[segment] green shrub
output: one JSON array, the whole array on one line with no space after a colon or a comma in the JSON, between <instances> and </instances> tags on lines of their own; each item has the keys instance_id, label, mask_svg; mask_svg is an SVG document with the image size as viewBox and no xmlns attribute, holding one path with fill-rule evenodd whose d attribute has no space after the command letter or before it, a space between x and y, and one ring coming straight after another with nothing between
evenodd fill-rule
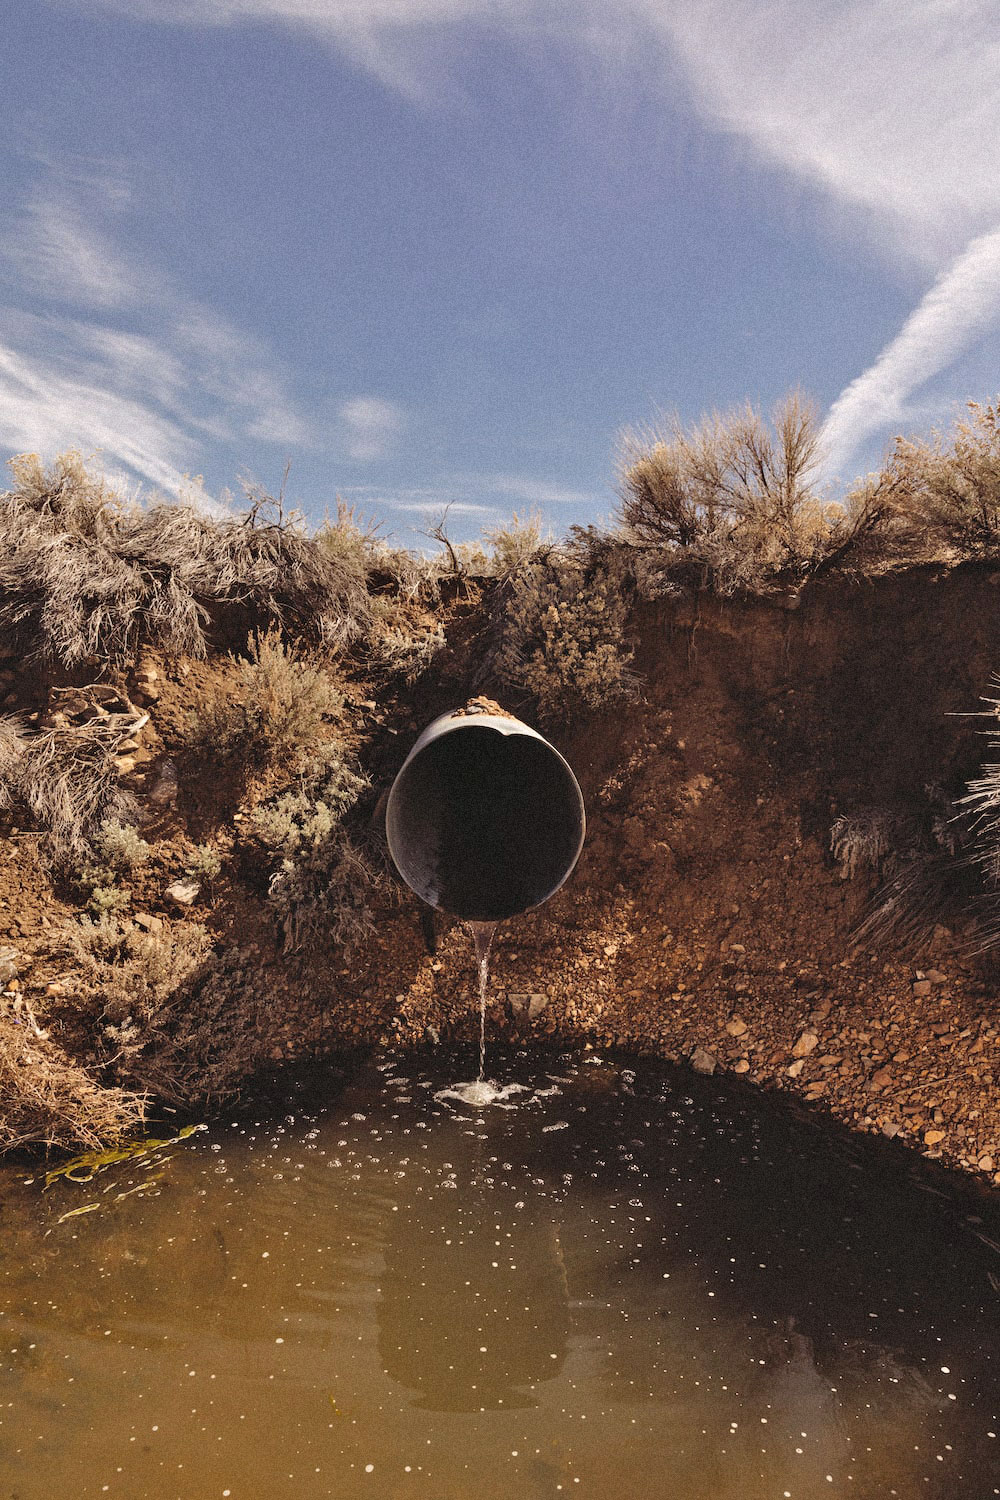
<instances>
[{"instance_id":1,"label":"green shrub","mask_svg":"<svg viewBox=\"0 0 1000 1500\"><path fill-rule=\"evenodd\" d=\"M187 859L185 865L185 873L195 879L204 880L210 885L221 873L223 863L220 855L212 846L205 844L197 844Z\"/></svg>"},{"instance_id":2,"label":"green shrub","mask_svg":"<svg viewBox=\"0 0 1000 1500\"><path fill-rule=\"evenodd\" d=\"M97 918L121 914L130 904L132 894L129 887L120 882L147 862L151 853L150 847L139 835L134 827L109 819L104 822L92 840L93 856L81 865L74 881L90 912Z\"/></svg>"},{"instance_id":3,"label":"green shrub","mask_svg":"<svg viewBox=\"0 0 1000 1500\"><path fill-rule=\"evenodd\" d=\"M497 613L501 621L501 642L491 667L500 680L533 696L542 721L564 720L580 710L597 711L636 696L638 681L630 666L634 656L624 641L630 594L620 554L610 549L602 559L587 559L580 548L551 548L544 561L525 563L507 582Z\"/></svg>"},{"instance_id":4,"label":"green shrub","mask_svg":"<svg viewBox=\"0 0 1000 1500\"><path fill-rule=\"evenodd\" d=\"M344 829L342 821L368 783L341 760L335 758L303 780L300 786L255 809L248 823L248 832L279 862L269 884L269 901L281 926L286 951L331 942L351 952L374 928L371 900L379 881L378 875Z\"/></svg>"},{"instance_id":5,"label":"green shrub","mask_svg":"<svg viewBox=\"0 0 1000 1500\"><path fill-rule=\"evenodd\" d=\"M317 753L328 738L330 721L340 718L344 699L322 666L301 657L273 631L250 638L247 658L236 660L233 677L215 685L206 703L190 720L188 740L193 749L209 757L265 767L282 761L292 768Z\"/></svg>"}]
</instances>

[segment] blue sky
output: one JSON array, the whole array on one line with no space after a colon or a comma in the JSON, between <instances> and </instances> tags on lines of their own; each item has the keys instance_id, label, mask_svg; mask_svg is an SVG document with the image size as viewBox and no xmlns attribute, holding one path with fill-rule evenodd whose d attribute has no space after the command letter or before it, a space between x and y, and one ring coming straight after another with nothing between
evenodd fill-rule
<instances>
[{"instance_id":1,"label":"blue sky","mask_svg":"<svg viewBox=\"0 0 1000 1500\"><path fill-rule=\"evenodd\" d=\"M810 0L617 0L42 0L8 10L0 69L6 210L0 236L0 444L6 454L77 447L146 490L180 493L199 474L209 497L237 487L242 472L275 490L289 459L288 498L316 520L342 496L409 545L450 504L449 530L465 538L511 513L539 510L556 531L612 512L617 433L676 409L686 419L748 399L767 408L793 385L814 394L826 422L826 477L835 489L877 463L894 432L948 424L964 399L996 396L1000 279L1000 47L993 9L982 0Z\"/></svg>"}]
</instances>

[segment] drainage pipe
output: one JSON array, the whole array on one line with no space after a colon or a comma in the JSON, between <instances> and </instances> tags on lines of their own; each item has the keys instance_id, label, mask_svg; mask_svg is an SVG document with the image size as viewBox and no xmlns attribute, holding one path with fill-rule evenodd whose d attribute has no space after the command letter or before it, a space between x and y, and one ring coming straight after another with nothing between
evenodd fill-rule
<instances>
[{"instance_id":1,"label":"drainage pipe","mask_svg":"<svg viewBox=\"0 0 1000 1500\"><path fill-rule=\"evenodd\" d=\"M460 709L438 717L421 733L392 785L386 808L386 833L390 853L404 881L428 904L468 921L499 921L543 903L559 889L572 872L582 848L587 820L581 790L567 761L541 735L517 719L503 714Z\"/></svg>"}]
</instances>

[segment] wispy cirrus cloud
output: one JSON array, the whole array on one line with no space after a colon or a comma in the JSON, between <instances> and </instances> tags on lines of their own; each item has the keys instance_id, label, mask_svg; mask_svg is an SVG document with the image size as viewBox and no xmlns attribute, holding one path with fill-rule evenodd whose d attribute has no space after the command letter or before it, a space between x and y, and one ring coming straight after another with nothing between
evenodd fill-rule
<instances>
[{"instance_id":1,"label":"wispy cirrus cloud","mask_svg":"<svg viewBox=\"0 0 1000 1500\"><path fill-rule=\"evenodd\" d=\"M749 7L744 0L623 0L610 29L605 6L592 0L323 0L103 0L104 7L164 23L219 27L263 22L309 31L406 93L423 92L425 76L440 77L457 27L490 27L529 44L545 39L588 48L619 70L623 55L642 56L647 68L659 45L671 77L681 62L695 109L711 126L741 142L752 156L817 190L811 213L827 202L830 227L862 238L908 278L923 276L928 296L871 366L845 389L831 411L827 437L844 463L868 436L893 422L930 375L968 351L986 327L973 307L986 314L991 289L1000 289L982 240L1000 224L1000 175L995 168L993 145L1000 137L1000 33L992 0L814 0L762 0Z\"/></svg>"},{"instance_id":2,"label":"wispy cirrus cloud","mask_svg":"<svg viewBox=\"0 0 1000 1500\"><path fill-rule=\"evenodd\" d=\"M844 390L830 409L822 432L826 454L824 467L835 475L865 439L906 418L909 395L952 362L970 345L1000 323L1000 229L977 237L940 276L895 337L883 350L876 361Z\"/></svg>"},{"instance_id":3,"label":"wispy cirrus cloud","mask_svg":"<svg viewBox=\"0 0 1000 1500\"><path fill-rule=\"evenodd\" d=\"M391 400L375 395L359 395L342 403L337 413L344 433L347 456L354 460L366 462L387 457L407 426L407 417L402 407Z\"/></svg>"},{"instance_id":4,"label":"wispy cirrus cloud","mask_svg":"<svg viewBox=\"0 0 1000 1500\"><path fill-rule=\"evenodd\" d=\"M0 444L8 450L33 449L49 456L68 447L101 452L104 461L173 494L186 489L188 472L202 464L208 443L244 444L248 439L281 446L286 452L316 445L327 425L295 399L280 361L263 341L187 293L160 269L121 247L116 218L129 200L119 172L108 177L106 192L96 170L80 180L80 163L64 176L53 166L0 235L0 285L7 295L0 346ZM353 457L374 458L397 412L371 398L344 404Z\"/></svg>"},{"instance_id":5,"label":"wispy cirrus cloud","mask_svg":"<svg viewBox=\"0 0 1000 1500\"><path fill-rule=\"evenodd\" d=\"M866 440L888 433L911 412L914 395L997 328L1000 306L1000 183L989 144L1000 138L1000 41L994 9L986 0L929 0L901 7L895 0L834 0L806 7L792 0L747 7L734 0L700 0L670 8L641 0L652 24L660 28L684 60L701 111L718 126L744 140L755 153L818 188L850 225L864 234L890 260L932 275L930 285L898 333L833 403L824 427L828 473L847 467Z\"/></svg>"}]
</instances>

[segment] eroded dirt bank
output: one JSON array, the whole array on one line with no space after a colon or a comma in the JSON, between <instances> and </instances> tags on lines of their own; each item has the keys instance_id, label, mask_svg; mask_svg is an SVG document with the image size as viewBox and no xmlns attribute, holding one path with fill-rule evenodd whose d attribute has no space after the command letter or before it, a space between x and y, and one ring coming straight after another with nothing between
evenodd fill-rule
<instances>
[{"instance_id":1,"label":"eroded dirt bank","mask_svg":"<svg viewBox=\"0 0 1000 1500\"><path fill-rule=\"evenodd\" d=\"M590 810L589 838L575 876L547 906L502 928L494 948L490 1028L690 1059L699 1069L730 1068L752 1082L794 1091L860 1129L886 1132L1000 1184L999 1023L994 968L971 954L966 911L927 926L925 946L853 951L851 939L876 889L892 871L892 850L849 879L829 847L836 819L877 815L879 828L897 828L899 848L934 858L935 830L985 755L984 721L972 717L1000 662L1000 571L968 566L912 570L856 584L840 577L770 601L673 600L636 608L634 647L642 684L638 703L548 734L578 772ZM154 856L134 886L132 915L143 924L201 922L249 955L267 993L262 1054L271 1061L388 1038L404 1043L475 1034L472 944L463 928L440 920L436 954L426 952L415 900L388 883L376 902L377 932L349 959L333 950L283 953L262 874L239 839L245 787L208 778L178 747L180 728L222 666L220 658L175 666L148 655L120 687L150 718L129 776L148 804L168 757L179 766L178 794L151 811ZM64 936L79 914L65 888L44 873L34 832L9 825L0 850L0 942L12 949L6 997L76 1056L86 1057L86 1030L74 1018L75 969ZM474 691L475 614L458 608L449 625L449 645L408 694L377 710L364 681L353 684L350 707L373 786L370 816L421 726ZM190 908L164 898L193 840L215 843L224 867ZM45 715L61 682L7 660L7 708ZM530 710L500 693L504 705L530 719Z\"/></svg>"}]
</instances>

